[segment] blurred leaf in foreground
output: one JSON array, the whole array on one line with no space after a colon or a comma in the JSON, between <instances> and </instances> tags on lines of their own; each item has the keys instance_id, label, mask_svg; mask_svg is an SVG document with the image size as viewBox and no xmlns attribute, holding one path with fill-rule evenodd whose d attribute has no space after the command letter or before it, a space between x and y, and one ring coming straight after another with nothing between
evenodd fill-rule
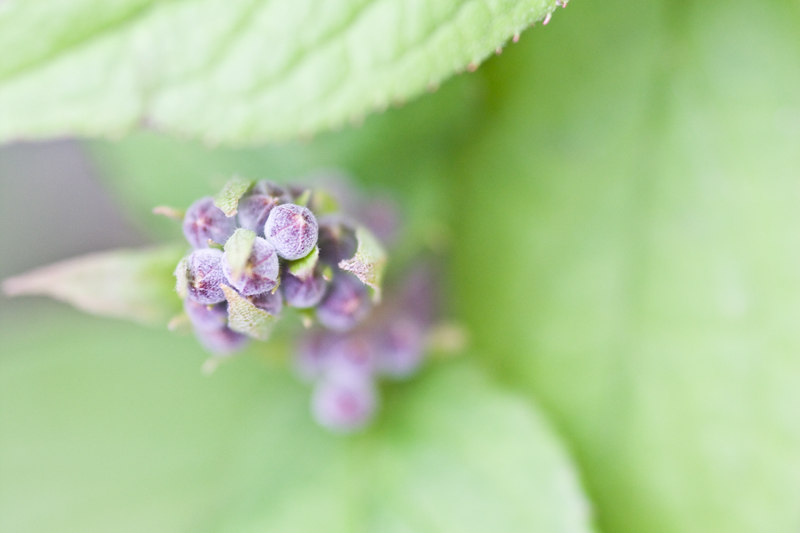
<instances>
[{"instance_id":1,"label":"blurred leaf in foreground","mask_svg":"<svg viewBox=\"0 0 800 533\"><path fill-rule=\"evenodd\" d=\"M467 153L453 188L461 212L456 263L460 301L478 347L509 381L540 399L574 445L604 532L657 533L795 533L800 527L800 182L800 13L795 2L632 2L576 3L573 11L487 66L495 106L479 140ZM496 269L495 255L478 251L510 251L502 276L485 274Z\"/></svg>"},{"instance_id":2,"label":"blurred leaf in foreground","mask_svg":"<svg viewBox=\"0 0 800 533\"><path fill-rule=\"evenodd\" d=\"M2 288L6 296L44 295L66 302L88 313L127 319L142 323L155 324L166 324L170 317L180 310L180 302L175 292L175 281L172 273L185 248L179 245L141 249L117 250L95 253L59 262L3 281Z\"/></svg>"},{"instance_id":3,"label":"blurred leaf in foreground","mask_svg":"<svg viewBox=\"0 0 800 533\"><path fill-rule=\"evenodd\" d=\"M117 134L142 124L215 142L250 143L303 136L337 127L437 86L456 72L472 68L528 26L555 9L555 0L460 0L411 2L404 0L341 0L321 2L290 0L198 0L174 2L71 0L41 3L10 0L0 9L0 50L14 51L0 55L0 140L49 137L68 134L91 135Z\"/></svg>"},{"instance_id":4,"label":"blurred leaf in foreground","mask_svg":"<svg viewBox=\"0 0 800 533\"><path fill-rule=\"evenodd\" d=\"M307 390L284 371L250 357L222 367L210 378L201 377L198 367L203 355L192 339L107 321L98 329L97 320L62 311L46 324L20 329L27 317L17 317L0 328L3 356L0 360L0 463L0 530L29 532L254 531L507 531L587 532L587 507L569 461L538 413L524 400L496 388L469 364L446 364L411 384L391 388L380 423L362 435L338 437L314 425L307 413Z\"/></svg>"}]
</instances>

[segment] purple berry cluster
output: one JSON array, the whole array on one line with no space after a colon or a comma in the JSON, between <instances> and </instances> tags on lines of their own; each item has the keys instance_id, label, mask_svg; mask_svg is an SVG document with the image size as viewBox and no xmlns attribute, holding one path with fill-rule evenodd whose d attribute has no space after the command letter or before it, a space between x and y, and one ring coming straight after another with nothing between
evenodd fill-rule
<instances>
[{"instance_id":1,"label":"purple berry cluster","mask_svg":"<svg viewBox=\"0 0 800 533\"><path fill-rule=\"evenodd\" d=\"M201 344L215 355L229 355L244 348L251 338L262 338L243 327L249 320L233 320L233 313L241 311L242 302L263 316L279 317L285 306L297 309L307 326L317 324L300 338L293 364L302 378L313 383L312 412L319 424L336 431L353 431L365 425L374 414L378 403L376 387L378 378L403 379L413 374L421 363L425 351L424 341L432 316L419 302L430 301L431 287L414 289L414 276L395 301L383 303L373 314L373 296L365 281L339 266L355 257L359 247L355 220L330 205L324 192L260 181L249 187L225 212L211 196L197 200L185 213L182 230L193 251L176 268L179 292L184 296L184 310ZM368 217L363 217L364 225L371 225ZM376 234L386 233L376 226Z\"/></svg>"}]
</instances>

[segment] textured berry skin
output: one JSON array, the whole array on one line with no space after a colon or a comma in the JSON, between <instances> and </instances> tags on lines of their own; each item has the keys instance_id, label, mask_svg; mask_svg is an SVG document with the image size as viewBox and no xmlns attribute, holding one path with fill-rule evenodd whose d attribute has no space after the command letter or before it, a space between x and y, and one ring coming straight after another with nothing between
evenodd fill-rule
<instances>
[{"instance_id":1,"label":"textured berry skin","mask_svg":"<svg viewBox=\"0 0 800 533\"><path fill-rule=\"evenodd\" d=\"M247 345L249 338L242 334L233 331L226 327L215 330L195 330L196 336L202 345L209 351L217 355L230 355L242 349Z\"/></svg>"},{"instance_id":2,"label":"textured berry skin","mask_svg":"<svg viewBox=\"0 0 800 533\"><path fill-rule=\"evenodd\" d=\"M265 311L274 316L278 316L281 314L283 306L283 299L280 291L267 291L263 293L252 297L249 299L256 307Z\"/></svg>"},{"instance_id":3,"label":"textured berry skin","mask_svg":"<svg viewBox=\"0 0 800 533\"><path fill-rule=\"evenodd\" d=\"M216 330L221 329L227 326L227 303L223 302L218 304L210 305L200 304L189 298L184 299L184 309L191 322L196 330Z\"/></svg>"},{"instance_id":4,"label":"textured berry skin","mask_svg":"<svg viewBox=\"0 0 800 533\"><path fill-rule=\"evenodd\" d=\"M283 204L272 209L265 225L264 232L266 238L274 247L280 257L289 260L299 259L307 255L317 243L319 230L316 218L309 209L295 204Z\"/></svg>"},{"instance_id":5,"label":"textured berry skin","mask_svg":"<svg viewBox=\"0 0 800 533\"><path fill-rule=\"evenodd\" d=\"M197 249L208 248L208 239L220 244L224 244L237 228L234 218L227 218L223 212L214 205L214 199L210 197L204 197L192 204L186 212L183 223L183 229L184 235L193 248Z\"/></svg>"},{"instance_id":6,"label":"textured berry skin","mask_svg":"<svg viewBox=\"0 0 800 533\"><path fill-rule=\"evenodd\" d=\"M399 317L388 322L385 327L376 333L374 337L377 370L381 375L400 379L408 377L416 371L420 365L424 354L424 337L425 331L419 322L408 317Z\"/></svg>"},{"instance_id":7,"label":"textured berry skin","mask_svg":"<svg viewBox=\"0 0 800 533\"><path fill-rule=\"evenodd\" d=\"M233 276L227 257L227 252L223 254L222 263L222 269L228 283L243 295L248 296L256 295L271 290L276 287L279 274L279 264L277 255L272 245L262 238L256 237L253 243L252 251L244 270L241 275L237 277Z\"/></svg>"},{"instance_id":8,"label":"textured berry skin","mask_svg":"<svg viewBox=\"0 0 800 533\"><path fill-rule=\"evenodd\" d=\"M319 424L334 431L347 432L356 430L364 426L371 418L375 411L377 402L375 387L370 378L352 375L320 380L315 386L312 399L312 413Z\"/></svg>"},{"instance_id":9,"label":"textured berry skin","mask_svg":"<svg viewBox=\"0 0 800 533\"><path fill-rule=\"evenodd\" d=\"M330 285L329 289L317 308L317 317L320 323L327 328L336 331L346 331L351 329L367 316L371 306L367 287L357 278L350 274L340 273L335 276Z\"/></svg>"},{"instance_id":10,"label":"textured berry skin","mask_svg":"<svg viewBox=\"0 0 800 533\"><path fill-rule=\"evenodd\" d=\"M353 230L337 222L330 221L320 222L318 245L320 252L320 261L332 266L337 266L341 260L349 259L353 257L357 249L357 241Z\"/></svg>"},{"instance_id":11,"label":"textured berry skin","mask_svg":"<svg viewBox=\"0 0 800 533\"><path fill-rule=\"evenodd\" d=\"M221 263L223 255L222 251L214 249L201 249L193 252L188 258L188 296L197 303L204 304L215 304L226 300L220 285L225 281Z\"/></svg>"},{"instance_id":12,"label":"textured berry skin","mask_svg":"<svg viewBox=\"0 0 800 533\"><path fill-rule=\"evenodd\" d=\"M298 308L307 308L315 306L321 301L325 294L327 287L327 283L321 274L316 273L305 280L295 277L287 272L283 274L281 286L287 305Z\"/></svg>"}]
</instances>

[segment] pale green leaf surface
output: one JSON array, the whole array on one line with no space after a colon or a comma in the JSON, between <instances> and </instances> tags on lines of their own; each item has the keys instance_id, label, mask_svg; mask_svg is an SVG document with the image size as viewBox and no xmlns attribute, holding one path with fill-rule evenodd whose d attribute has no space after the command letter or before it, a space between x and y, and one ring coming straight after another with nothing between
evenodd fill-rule
<instances>
[{"instance_id":1,"label":"pale green leaf surface","mask_svg":"<svg viewBox=\"0 0 800 533\"><path fill-rule=\"evenodd\" d=\"M289 262L289 270L292 275L303 280L308 279L313 273L318 261L320 251L318 246L315 246L307 256L297 260Z\"/></svg>"},{"instance_id":2,"label":"pale green leaf surface","mask_svg":"<svg viewBox=\"0 0 800 533\"><path fill-rule=\"evenodd\" d=\"M365 284L372 288L376 299L380 300L382 278L387 261L387 255L383 246L375 236L366 228L362 226L358 226L355 233L358 245L355 255L351 258L340 262L338 266L343 270L353 273Z\"/></svg>"},{"instance_id":3,"label":"pale green leaf surface","mask_svg":"<svg viewBox=\"0 0 800 533\"><path fill-rule=\"evenodd\" d=\"M465 153L453 189L460 212L455 269L461 308L479 347L488 354L507 380L541 400L575 447L604 531L618 533L793 533L800 530L800 184L800 22L796 2L635 3L620 1L569 5L568 14L486 67L496 104L478 141Z\"/></svg>"},{"instance_id":4,"label":"pale green leaf surface","mask_svg":"<svg viewBox=\"0 0 800 533\"><path fill-rule=\"evenodd\" d=\"M253 182L239 177L233 177L228 180L223 188L215 198L215 206L222 210L227 217L231 217L237 214L239 201L246 192L252 186Z\"/></svg>"},{"instance_id":5,"label":"pale green leaf surface","mask_svg":"<svg viewBox=\"0 0 800 533\"><path fill-rule=\"evenodd\" d=\"M143 330L133 325L107 322L99 329L97 319L51 310L44 314L50 319L23 333L16 325L28 323L24 316L0 325L0 428L4 437L0 441L0 529L7 531L81 533L103 532L254 531L289 532L425 531L582 533L589 531L586 521L587 509L573 470L558 441L528 401L498 389L470 364L449 364L429 371L415 382L388 390L380 422L368 432L351 437L336 436L312 423L308 410L310 391L285 370L248 356L222 366L209 378L198 371L205 354L193 338Z\"/></svg>"},{"instance_id":6,"label":"pale green leaf surface","mask_svg":"<svg viewBox=\"0 0 800 533\"><path fill-rule=\"evenodd\" d=\"M223 284L221 286L228 304L228 325L232 330L246 335L260 341L267 341L272 333L277 319L277 317L257 307L246 298L242 296L233 289Z\"/></svg>"},{"instance_id":7,"label":"pale green leaf surface","mask_svg":"<svg viewBox=\"0 0 800 533\"><path fill-rule=\"evenodd\" d=\"M183 247L163 246L155 248L122 250L95 253L60 262L5 280L2 285L3 291L7 296L44 295L66 302L88 313L127 319L150 324L165 323L180 308L174 291L175 283L171 275L183 251Z\"/></svg>"},{"instance_id":8,"label":"pale green leaf surface","mask_svg":"<svg viewBox=\"0 0 800 533\"><path fill-rule=\"evenodd\" d=\"M235 232L228 239L224 245L225 258L231 270L231 274L236 278L242 275L250 257L255 239L256 235L253 231L242 228L237 228Z\"/></svg>"},{"instance_id":9,"label":"pale green leaf surface","mask_svg":"<svg viewBox=\"0 0 800 533\"><path fill-rule=\"evenodd\" d=\"M0 139L37 138L68 134L93 135L118 134L140 124L216 142L245 143L290 138L339 127L370 112L417 95L470 65L476 65L522 30L554 9L553 0L382 0L269 0L199 0L162 2L128 1L30 2L10 0L0 8L0 49L15 51L0 55Z\"/></svg>"}]
</instances>

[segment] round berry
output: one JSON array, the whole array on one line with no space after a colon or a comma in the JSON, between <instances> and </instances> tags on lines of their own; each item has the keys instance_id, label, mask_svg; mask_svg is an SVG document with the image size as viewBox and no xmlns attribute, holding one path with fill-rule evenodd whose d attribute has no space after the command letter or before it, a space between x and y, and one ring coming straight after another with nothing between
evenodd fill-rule
<instances>
[{"instance_id":1,"label":"round berry","mask_svg":"<svg viewBox=\"0 0 800 533\"><path fill-rule=\"evenodd\" d=\"M317 243L318 237L318 223L312 212L308 208L293 204L283 204L273 208L269 214L264 230L265 237L275 248L279 256L288 260L297 260L307 255Z\"/></svg>"},{"instance_id":2,"label":"round berry","mask_svg":"<svg viewBox=\"0 0 800 533\"><path fill-rule=\"evenodd\" d=\"M284 273L281 286L284 296L288 305L297 308L308 308L317 305L322 299L327 288L327 283L320 273L316 273L303 280L288 273Z\"/></svg>"},{"instance_id":3,"label":"round berry","mask_svg":"<svg viewBox=\"0 0 800 533\"><path fill-rule=\"evenodd\" d=\"M316 384L312 399L312 413L319 424L334 431L349 432L363 427L371 418L375 411L377 402L375 388L370 378L351 376L344 378L324 379Z\"/></svg>"},{"instance_id":4,"label":"round berry","mask_svg":"<svg viewBox=\"0 0 800 533\"><path fill-rule=\"evenodd\" d=\"M366 317L371 307L371 304L367 288L359 279L350 274L339 273L334 277L325 296L317 307L317 318L323 326L336 331L346 331L353 328Z\"/></svg>"},{"instance_id":5,"label":"round berry","mask_svg":"<svg viewBox=\"0 0 800 533\"><path fill-rule=\"evenodd\" d=\"M237 216L240 226L244 228L252 231L259 235L263 235L264 226L272 209L278 205L278 199L273 197L261 194L255 194L245 198L239 203Z\"/></svg>"},{"instance_id":6,"label":"round berry","mask_svg":"<svg viewBox=\"0 0 800 533\"><path fill-rule=\"evenodd\" d=\"M365 336L356 334L347 334L338 336L331 340L324 363L324 375L329 376L334 376L354 374L366 377L372 374L376 364L375 350L373 344Z\"/></svg>"},{"instance_id":7,"label":"round berry","mask_svg":"<svg viewBox=\"0 0 800 533\"><path fill-rule=\"evenodd\" d=\"M221 262L224 253L220 250L207 248L194 251L187 259L188 295L194 301L201 304L215 304L226 300L220 285L224 282Z\"/></svg>"},{"instance_id":8,"label":"round berry","mask_svg":"<svg viewBox=\"0 0 800 533\"><path fill-rule=\"evenodd\" d=\"M249 338L226 327L215 330L195 330L196 336L202 345L209 351L217 355L229 355L242 349L247 345Z\"/></svg>"},{"instance_id":9,"label":"round berry","mask_svg":"<svg viewBox=\"0 0 800 533\"><path fill-rule=\"evenodd\" d=\"M233 287L243 295L248 296L259 294L276 288L279 275L279 264L277 255L274 248L264 238L256 237L253 242L252 250L244 269L238 276L234 276L228 261L228 252L223 253L222 266L225 277L229 283Z\"/></svg>"},{"instance_id":10,"label":"round berry","mask_svg":"<svg viewBox=\"0 0 800 533\"><path fill-rule=\"evenodd\" d=\"M357 249L357 242L354 231L345 225L338 222L332 221L329 217L327 221L320 223L318 244L320 252L319 260L332 266L338 266L339 262L343 260L353 258Z\"/></svg>"},{"instance_id":11,"label":"round berry","mask_svg":"<svg viewBox=\"0 0 800 533\"><path fill-rule=\"evenodd\" d=\"M183 231L186 238L194 249L208 248L209 240L223 245L236 229L235 219L226 217L221 210L214 205L214 199L210 197L204 197L192 204L186 212L183 223Z\"/></svg>"},{"instance_id":12,"label":"round berry","mask_svg":"<svg viewBox=\"0 0 800 533\"><path fill-rule=\"evenodd\" d=\"M411 375L420 365L424 352L424 329L417 321L406 317L401 317L390 321L384 328L375 335L374 340L376 346L377 364L377 370L383 375L395 378L405 378Z\"/></svg>"},{"instance_id":13,"label":"round berry","mask_svg":"<svg viewBox=\"0 0 800 533\"><path fill-rule=\"evenodd\" d=\"M329 352L329 348L335 341L339 335L334 333L322 330L316 330L308 334L304 335L298 344L295 351L293 361L296 372L302 379L309 382L313 381L322 376L323 371Z\"/></svg>"},{"instance_id":14,"label":"round berry","mask_svg":"<svg viewBox=\"0 0 800 533\"><path fill-rule=\"evenodd\" d=\"M252 297L249 299L256 307L265 311L274 316L278 316L282 313L283 301L280 291L267 291L263 293Z\"/></svg>"},{"instance_id":15,"label":"round berry","mask_svg":"<svg viewBox=\"0 0 800 533\"><path fill-rule=\"evenodd\" d=\"M195 329L200 330L215 330L224 328L227 324L227 302L210 305L199 303L187 297L184 301L184 309Z\"/></svg>"}]
</instances>

